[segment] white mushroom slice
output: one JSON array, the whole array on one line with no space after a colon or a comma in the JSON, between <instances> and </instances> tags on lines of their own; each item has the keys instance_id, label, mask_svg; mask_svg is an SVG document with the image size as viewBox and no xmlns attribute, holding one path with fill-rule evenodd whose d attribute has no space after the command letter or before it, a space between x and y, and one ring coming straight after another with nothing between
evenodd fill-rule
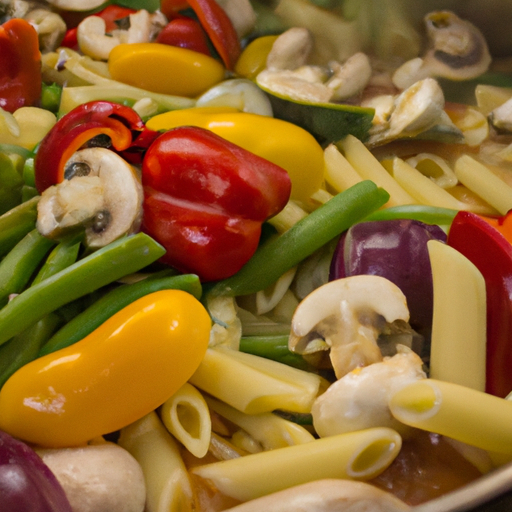
<instances>
[{"instance_id":1,"label":"white mushroom slice","mask_svg":"<svg viewBox=\"0 0 512 512\"><path fill-rule=\"evenodd\" d=\"M256 80L258 85L267 90L274 93L296 101L319 102L330 102L334 91L324 84L319 82L311 82L304 79L300 74L298 75L293 71L284 70L278 71L265 70L257 75Z\"/></svg>"},{"instance_id":2,"label":"white mushroom slice","mask_svg":"<svg viewBox=\"0 0 512 512\"><path fill-rule=\"evenodd\" d=\"M67 28L66 24L62 18L56 13L51 12L46 9L36 9L29 12L24 18L27 21L36 29L38 35L40 50L45 53L56 49L61 42L66 32Z\"/></svg>"},{"instance_id":3,"label":"white mushroom slice","mask_svg":"<svg viewBox=\"0 0 512 512\"><path fill-rule=\"evenodd\" d=\"M48 0L48 3L53 6L67 11L87 11L95 9L101 6L105 3L104 0Z\"/></svg>"},{"instance_id":4,"label":"white mushroom slice","mask_svg":"<svg viewBox=\"0 0 512 512\"><path fill-rule=\"evenodd\" d=\"M313 48L313 39L311 34L306 28L295 27L289 29L280 35L275 41L267 57L266 68L270 70L293 70L305 64Z\"/></svg>"},{"instance_id":5,"label":"white mushroom slice","mask_svg":"<svg viewBox=\"0 0 512 512\"><path fill-rule=\"evenodd\" d=\"M232 23L239 38L246 36L255 26L257 18L256 14L249 0L216 0L226 13Z\"/></svg>"},{"instance_id":6,"label":"white mushroom slice","mask_svg":"<svg viewBox=\"0 0 512 512\"><path fill-rule=\"evenodd\" d=\"M397 354L392 357L385 358L383 362L370 365L364 368L357 368L332 384L327 391L318 397L315 401L312 408L313 425L319 436L323 437L375 427L387 427L400 430L400 424L391 414L388 405L389 400L399 389L412 382L427 377L422 368L422 361L418 355L406 347L399 345Z\"/></svg>"},{"instance_id":7,"label":"white mushroom slice","mask_svg":"<svg viewBox=\"0 0 512 512\"><path fill-rule=\"evenodd\" d=\"M377 344L378 334L384 330L385 326L399 320L408 321L409 315L405 296L397 286L383 277L370 275L358 275L332 281L318 288L307 296L299 305L293 316L288 346L291 351L306 354L321 350L330 350L330 358L337 377L341 377L355 368L368 365L382 360L382 355Z\"/></svg>"},{"instance_id":8,"label":"white mushroom slice","mask_svg":"<svg viewBox=\"0 0 512 512\"><path fill-rule=\"evenodd\" d=\"M298 512L403 512L411 510L410 506L391 494L367 483L347 480L326 479L306 483L253 500L247 502L226 510L226 512L288 512L292 510Z\"/></svg>"},{"instance_id":9,"label":"white mushroom slice","mask_svg":"<svg viewBox=\"0 0 512 512\"><path fill-rule=\"evenodd\" d=\"M144 478L141 467L130 453L116 444L104 442L103 443L74 448L54 449L38 449L37 452L56 477L63 488L74 512L143 512L145 503L146 493Z\"/></svg>"},{"instance_id":10,"label":"white mushroom slice","mask_svg":"<svg viewBox=\"0 0 512 512\"><path fill-rule=\"evenodd\" d=\"M37 228L45 236L57 238L70 229L85 228L86 239L85 244L92 248L102 247L123 235L135 231L139 227L142 216L142 187L133 168L117 154L107 149L98 147L85 149L76 152L66 165L66 172L69 178L60 183L45 190L38 204L38 213ZM77 175L69 177L69 169L80 169Z\"/></svg>"},{"instance_id":11,"label":"white mushroom slice","mask_svg":"<svg viewBox=\"0 0 512 512\"><path fill-rule=\"evenodd\" d=\"M358 52L349 58L345 63L341 64L335 62L330 64L335 74L327 81L326 86L334 90L332 101L338 101L349 98L362 91L368 83L372 74L372 68L368 56L362 52Z\"/></svg>"},{"instance_id":12,"label":"white mushroom slice","mask_svg":"<svg viewBox=\"0 0 512 512\"><path fill-rule=\"evenodd\" d=\"M383 128L387 128L388 126L391 115L395 107L395 97L391 94L385 94L376 96L366 99L361 102L361 107L368 108L373 108L375 111L374 117L372 122L374 127Z\"/></svg>"},{"instance_id":13,"label":"white mushroom slice","mask_svg":"<svg viewBox=\"0 0 512 512\"><path fill-rule=\"evenodd\" d=\"M512 99L505 102L490 113L489 118L492 125L500 131L512 132Z\"/></svg>"}]
</instances>

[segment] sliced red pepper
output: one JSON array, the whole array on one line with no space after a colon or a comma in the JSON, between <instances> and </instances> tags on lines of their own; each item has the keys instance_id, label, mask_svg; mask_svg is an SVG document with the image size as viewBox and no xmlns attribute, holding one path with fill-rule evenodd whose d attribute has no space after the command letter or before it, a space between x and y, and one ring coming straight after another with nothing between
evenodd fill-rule
<instances>
[{"instance_id":1,"label":"sliced red pepper","mask_svg":"<svg viewBox=\"0 0 512 512\"><path fill-rule=\"evenodd\" d=\"M469 212L460 211L455 217L450 229L448 237L448 244L466 256L479 270L485 278L487 298L487 352L486 375L486 392L501 397L505 397L512 390L512 245L494 227L477 215Z\"/></svg>"},{"instance_id":2,"label":"sliced red pepper","mask_svg":"<svg viewBox=\"0 0 512 512\"><path fill-rule=\"evenodd\" d=\"M241 48L239 38L233 25L226 13L218 3L214 0L188 0L189 6L193 9L199 20L202 26L208 35L227 69L233 70L236 63L241 53Z\"/></svg>"},{"instance_id":3,"label":"sliced red pepper","mask_svg":"<svg viewBox=\"0 0 512 512\"><path fill-rule=\"evenodd\" d=\"M161 0L160 5L160 11L169 19L173 18L176 14L188 8L189 6L187 0Z\"/></svg>"},{"instance_id":4,"label":"sliced red pepper","mask_svg":"<svg viewBox=\"0 0 512 512\"><path fill-rule=\"evenodd\" d=\"M48 187L64 180L65 165L71 156L75 152L84 144L97 135L104 134L109 136L115 149L121 151L129 148L132 142L132 130L140 130L144 129L144 123L134 110L122 105L105 101L93 101L78 106L59 120L41 142L35 160L35 182L37 190L41 193Z\"/></svg>"},{"instance_id":5,"label":"sliced red pepper","mask_svg":"<svg viewBox=\"0 0 512 512\"><path fill-rule=\"evenodd\" d=\"M73 48L71 49L77 48L78 44L77 33L77 27L67 30L65 35L62 41L61 42L60 46L68 48Z\"/></svg>"},{"instance_id":6,"label":"sliced red pepper","mask_svg":"<svg viewBox=\"0 0 512 512\"><path fill-rule=\"evenodd\" d=\"M505 216L497 217L493 217L481 216L481 218L493 227L498 231L512 244L512 211L509 211Z\"/></svg>"},{"instance_id":7,"label":"sliced red pepper","mask_svg":"<svg viewBox=\"0 0 512 512\"><path fill-rule=\"evenodd\" d=\"M106 33L109 33L119 28L115 21L128 17L130 14L134 14L138 11L128 8L116 5L109 5L104 9L94 14L94 15L102 18L106 23Z\"/></svg>"},{"instance_id":8,"label":"sliced red pepper","mask_svg":"<svg viewBox=\"0 0 512 512\"><path fill-rule=\"evenodd\" d=\"M35 105L40 99L42 87L41 66L41 57L37 32L28 22L22 19L14 18L0 26L0 107L7 111L12 112L23 106Z\"/></svg>"},{"instance_id":9,"label":"sliced red pepper","mask_svg":"<svg viewBox=\"0 0 512 512\"><path fill-rule=\"evenodd\" d=\"M200 24L196 21L190 18L185 17L181 17L171 20L161 31L157 37L157 42L163 44L184 48L199 52L210 56L211 54L208 45L207 37Z\"/></svg>"},{"instance_id":10,"label":"sliced red pepper","mask_svg":"<svg viewBox=\"0 0 512 512\"><path fill-rule=\"evenodd\" d=\"M167 252L162 261L182 271L196 273L205 281L218 280L234 274L248 261L256 249L260 238L262 222L279 212L287 203L291 189L290 178L284 169L235 145L205 129L194 127L180 127L162 134L149 148L143 162L142 179L145 195L143 224L142 229L165 247Z\"/></svg>"}]
</instances>

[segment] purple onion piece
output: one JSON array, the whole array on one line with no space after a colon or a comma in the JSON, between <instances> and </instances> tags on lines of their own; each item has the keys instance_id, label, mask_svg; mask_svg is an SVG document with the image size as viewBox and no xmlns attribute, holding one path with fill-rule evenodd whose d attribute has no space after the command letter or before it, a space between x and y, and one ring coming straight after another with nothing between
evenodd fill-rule
<instances>
[{"instance_id":1,"label":"purple onion piece","mask_svg":"<svg viewBox=\"0 0 512 512\"><path fill-rule=\"evenodd\" d=\"M54 475L38 455L27 445L4 432L0 431L0 508L2 512L73 512L63 489Z\"/></svg>"},{"instance_id":2,"label":"purple onion piece","mask_svg":"<svg viewBox=\"0 0 512 512\"><path fill-rule=\"evenodd\" d=\"M416 220L404 219L365 222L354 225L341 237L332 259L330 270L330 280L356 275L366 274L382 276L390 280L400 288L406 297L410 313L410 325L418 331L430 330L432 321L433 299L432 275L426 242L433 239L446 242L446 235L439 226L425 224Z\"/></svg>"}]
</instances>

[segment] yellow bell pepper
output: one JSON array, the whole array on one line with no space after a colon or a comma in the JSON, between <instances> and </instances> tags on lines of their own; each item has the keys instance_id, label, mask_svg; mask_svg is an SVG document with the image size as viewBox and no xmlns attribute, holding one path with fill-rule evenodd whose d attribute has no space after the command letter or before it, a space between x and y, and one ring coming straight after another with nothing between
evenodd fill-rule
<instances>
[{"instance_id":1,"label":"yellow bell pepper","mask_svg":"<svg viewBox=\"0 0 512 512\"><path fill-rule=\"evenodd\" d=\"M224 78L225 68L220 62L207 55L187 49L158 43L133 43L131 44L120 44L111 51L108 61L108 66L112 79L146 90L157 93L190 97L194 97L201 94Z\"/></svg>"},{"instance_id":2,"label":"yellow bell pepper","mask_svg":"<svg viewBox=\"0 0 512 512\"><path fill-rule=\"evenodd\" d=\"M263 36L254 40L245 48L237 62L235 68L235 72L241 76L250 79L254 79L259 73L265 69L268 55L274 43L278 36Z\"/></svg>"},{"instance_id":3,"label":"yellow bell pepper","mask_svg":"<svg viewBox=\"0 0 512 512\"><path fill-rule=\"evenodd\" d=\"M51 447L63 447L83 444L93 438L119 429L135 421L161 405L188 380L198 367L207 349L211 322L208 314L198 300L188 293L178 290L164 290L142 297L117 313L84 339L71 346L35 360L23 367L10 377L0 392L0 429L28 442Z\"/></svg>"},{"instance_id":4,"label":"yellow bell pepper","mask_svg":"<svg viewBox=\"0 0 512 512\"><path fill-rule=\"evenodd\" d=\"M168 130L181 126L198 126L209 130L237 145L284 168L289 174L292 184L291 198L305 202L322 186L324 162L322 148L313 136L305 130L291 123L270 117L256 114L241 112L236 109L227 107L198 107L172 111L155 116L147 122L147 127L156 131Z\"/></svg>"}]
</instances>

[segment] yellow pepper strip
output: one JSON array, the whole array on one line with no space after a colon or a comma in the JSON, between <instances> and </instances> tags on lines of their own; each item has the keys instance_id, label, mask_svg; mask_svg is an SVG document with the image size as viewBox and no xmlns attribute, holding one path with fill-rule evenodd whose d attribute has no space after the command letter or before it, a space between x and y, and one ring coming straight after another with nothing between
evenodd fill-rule
<instances>
[{"instance_id":1,"label":"yellow pepper strip","mask_svg":"<svg viewBox=\"0 0 512 512\"><path fill-rule=\"evenodd\" d=\"M245 48L237 62L235 68L235 72L241 76L250 79L254 79L259 73L265 69L267 57L274 43L278 36L263 36L254 40Z\"/></svg>"},{"instance_id":2,"label":"yellow pepper strip","mask_svg":"<svg viewBox=\"0 0 512 512\"><path fill-rule=\"evenodd\" d=\"M190 97L195 97L221 81L224 77L225 69L220 62L204 54L187 49L158 43L134 43L117 45L111 52L108 61L108 66L112 79L146 90L157 93Z\"/></svg>"},{"instance_id":3,"label":"yellow pepper strip","mask_svg":"<svg viewBox=\"0 0 512 512\"><path fill-rule=\"evenodd\" d=\"M312 194L316 192L322 184L324 167L323 150L314 137L305 130L291 123L271 117L237 111L233 108L213 107L198 107L167 112L154 117L147 122L147 127L156 131L168 130L181 126L196 126L208 129L231 142L282 167L288 172L292 182L291 199L307 202Z\"/></svg>"},{"instance_id":4,"label":"yellow pepper strip","mask_svg":"<svg viewBox=\"0 0 512 512\"><path fill-rule=\"evenodd\" d=\"M75 344L29 363L10 377L0 392L0 429L26 441L47 447L64 447L82 444L97 436L117 430L135 421L161 405L189 379L201 362L207 348L211 323L209 315L199 301L189 294L179 290L165 290L150 294L134 302L114 315L89 335Z\"/></svg>"}]
</instances>

